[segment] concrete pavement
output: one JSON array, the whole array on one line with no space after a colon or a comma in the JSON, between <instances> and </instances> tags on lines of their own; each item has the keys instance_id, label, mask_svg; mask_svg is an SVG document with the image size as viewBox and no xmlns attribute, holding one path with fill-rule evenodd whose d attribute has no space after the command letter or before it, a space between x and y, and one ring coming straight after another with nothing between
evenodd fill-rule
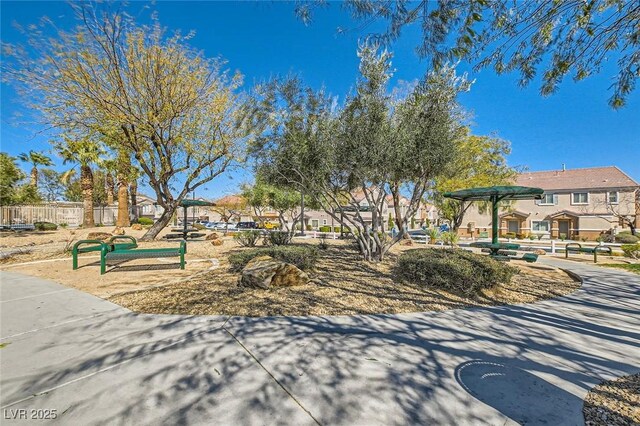
<instances>
[{"instance_id":1,"label":"concrete pavement","mask_svg":"<svg viewBox=\"0 0 640 426\"><path fill-rule=\"evenodd\" d=\"M640 278L636 275L588 265L545 259L549 263L572 269L584 278L583 288L571 295L534 304L396 315L317 317L200 317L136 314L96 297L43 280L5 272L0 273L0 344L0 401L2 424L44 423L34 418L56 409L54 423L65 424L405 424L582 424L582 400L589 388L601 380L640 370ZM25 414L26 420L11 419Z\"/></svg>"}]
</instances>

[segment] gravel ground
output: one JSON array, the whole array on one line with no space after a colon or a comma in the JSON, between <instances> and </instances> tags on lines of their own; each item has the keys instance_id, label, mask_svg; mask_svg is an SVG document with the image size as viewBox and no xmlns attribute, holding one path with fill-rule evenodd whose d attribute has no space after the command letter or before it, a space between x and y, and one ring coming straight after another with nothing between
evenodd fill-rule
<instances>
[{"instance_id":1,"label":"gravel ground","mask_svg":"<svg viewBox=\"0 0 640 426\"><path fill-rule=\"evenodd\" d=\"M640 425L640 373L621 377L616 379L603 382L591 389L585 398L583 412L586 426L593 426L607 425L618 426L636 426Z\"/></svg>"},{"instance_id":2,"label":"gravel ground","mask_svg":"<svg viewBox=\"0 0 640 426\"><path fill-rule=\"evenodd\" d=\"M408 283L399 284L393 275L392 268L398 255L404 248L398 246L385 262L374 264L363 262L355 252L339 245L334 245L322 252L322 256L309 284L290 288L278 288L267 290L245 288L237 285L239 274L229 273L226 257L220 257L220 269L204 273L188 281L152 289L113 296L110 300L136 312L176 314L209 315L215 314L257 316L292 315L342 315L413 312L518 303L527 303L571 293L580 285L562 271L547 266L517 262L510 263L522 270L510 283L487 290L473 298Z\"/></svg>"}]
</instances>

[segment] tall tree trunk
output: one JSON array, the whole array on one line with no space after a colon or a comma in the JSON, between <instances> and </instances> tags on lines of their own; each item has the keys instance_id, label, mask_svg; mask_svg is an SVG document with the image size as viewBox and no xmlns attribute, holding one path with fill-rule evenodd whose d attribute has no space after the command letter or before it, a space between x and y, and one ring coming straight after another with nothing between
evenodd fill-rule
<instances>
[{"instance_id":1,"label":"tall tree trunk","mask_svg":"<svg viewBox=\"0 0 640 426\"><path fill-rule=\"evenodd\" d=\"M118 187L118 211L116 223L116 227L126 227L130 226L129 211L129 207L128 186L126 182L120 181L119 178Z\"/></svg>"},{"instance_id":2,"label":"tall tree trunk","mask_svg":"<svg viewBox=\"0 0 640 426\"><path fill-rule=\"evenodd\" d=\"M164 206L164 211L160 217L139 240L143 241L150 241L154 240L157 235L168 225L177 209L177 202L172 205Z\"/></svg>"},{"instance_id":3,"label":"tall tree trunk","mask_svg":"<svg viewBox=\"0 0 640 426\"><path fill-rule=\"evenodd\" d=\"M30 184L35 188L39 187L38 186L38 170L36 166L35 166L31 169L30 176Z\"/></svg>"},{"instance_id":4,"label":"tall tree trunk","mask_svg":"<svg viewBox=\"0 0 640 426\"><path fill-rule=\"evenodd\" d=\"M106 175L106 188L107 204L109 205L113 205L114 203L114 187L115 185L112 173L108 172Z\"/></svg>"},{"instance_id":5,"label":"tall tree trunk","mask_svg":"<svg viewBox=\"0 0 640 426\"><path fill-rule=\"evenodd\" d=\"M131 182L130 187L130 193L132 213L132 220L137 223L139 219L139 217L137 205L137 190L138 188L137 179L135 179Z\"/></svg>"},{"instance_id":6,"label":"tall tree trunk","mask_svg":"<svg viewBox=\"0 0 640 426\"><path fill-rule=\"evenodd\" d=\"M130 166L130 159L128 153L122 150L118 154L118 171L117 175L118 195L118 213L116 223L116 227L126 227L130 226L129 208L128 185L128 174Z\"/></svg>"},{"instance_id":7,"label":"tall tree trunk","mask_svg":"<svg viewBox=\"0 0 640 426\"><path fill-rule=\"evenodd\" d=\"M84 213L83 220L83 227L95 227L93 205L93 187L94 183L92 169L87 165L82 165L80 169L80 181L83 200Z\"/></svg>"}]
</instances>

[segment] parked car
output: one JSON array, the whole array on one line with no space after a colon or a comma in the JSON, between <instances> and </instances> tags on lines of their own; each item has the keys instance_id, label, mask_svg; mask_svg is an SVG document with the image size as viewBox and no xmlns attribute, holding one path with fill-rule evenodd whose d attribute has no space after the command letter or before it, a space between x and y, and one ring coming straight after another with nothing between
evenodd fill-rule
<instances>
[{"instance_id":1,"label":"parked car","mask_svg":"<svg viewBox=\"0 0 640 426\"><path fill-rule=\"evenodd\" d=\"M280 224L276 222L268 221L266 221L262 224L258 224L258 227L262 229L269 230L275 230L279 228L280 226Z\"/></svg>"},{"instance_id":2,"label":"parked car","mask_svg":"<svg viewBox=\"0 0 640 426\"><path fill-rule=\"evenodd\" d=\"M256 222L240 222L237 224L237 228L240 229L256 229L257 227L257 226Z\"/></svg>"},{"instance_id":3,"label":"parked car","mask_svg":"<svg viewBox=\"0 0 640 426\"><path fill-rule=\"evenodd\" d=\"M208 229L218 229L218 226L221 224L223 224L223 222L207 222L204 226Z\"/></svg>"}]
</instances>

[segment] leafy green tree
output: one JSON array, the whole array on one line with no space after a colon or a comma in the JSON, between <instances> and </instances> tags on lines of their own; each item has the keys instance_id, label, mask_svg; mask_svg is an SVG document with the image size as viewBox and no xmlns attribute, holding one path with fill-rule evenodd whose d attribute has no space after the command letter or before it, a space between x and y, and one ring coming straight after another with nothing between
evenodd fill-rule
<instances>
[{"instance_id":1,"label":"leafy green tree","mask_svg":"<svg viewBox=\"0 0 640 426\"><path fill-rule=\"evenodd\" d=\"M76 169L72 169L65 173L63 198L68 201L75 202L83 202L84 198L82 188L81 181L77 173ZM101 170L95 170L93 173L93 207L110 205L107 201L107 191L104 185L105 180L107 176Z\"/></svg>"},{"instance_id":2,"label":"leafy green tree","mask_svg":"<svg viewBox=\"0 0 640 426\"><path fill-rule=\"evenodd\" d=\"M36 151L31 150L27 153L23 153L19 154L17 158L21 161L30 164L32 167L30 173L30 184L37 189L38 185L38 166L52 166L53 164L51 158L43 154Z\"/></svg>"},{"instance_id":3,"label":"leafy green tree","mask_svg":"<svg viewBox=\"0 0 640 426\"><path fill-rule=\"evenodd\" d=\"M640 72L638 53L640 46L640 8L637 1L611 0L520 1L506 0L455 0L434 2L427 0L411 2L404 0L379 1L375 0L348 0L344 5L354 17L368 24L377 21L387 22L386 29L373 35L376 40L386 44L395 41L407 27L418 25L422 32L417 48L418 54L424 58L431 58L436 67L448 61L467 60L479 68L492 67L497 74L520 72L520 85L526 85L541 75L541 93L545 96L556 91L560 82L569 75L577 81L599 72L606 61L617 63L618 71L612 85L613 93L608 102L615 108L623 107L627 98L635 88ZM329 2L320 1L298 1L297 14L306 22L310 21L314 7Z\"/></svg>"},{"instance_id":4,"label":"leafy green tree","mask_svg":"<svg viewBox=\"0 0 640 426\"><path fill-rule=\"evenodd\" d=\"M169 223L181 200L194 190L224 172L229 164L239 158L238 151L252 132L244 111L245 99L237 92L243 80L240 75L230 75L221 60L208 58L188 45L189 35L168 34L156 20L151 27L138 25L130 15L101 10L99 5L87 3L72 3L80 24L71 31L61 31L52 26L43 31L35 30L27 32L29 48L5 44L5 75L42 115L46 124L58 130L86 129L103 136L113 151L132 160L145 174L145 180L155 193L156 201L165 211L141 239L151 240ZM128 203L126 175L121 172L118 177L120 209Z\"/></svg>"},{"instance_id":5,"label":"leafy green tree","mask_svg":"<svg viewBox=\"0 0 640 426\"><path fill-rule=\"evenodd\" d=\"M382 261L388 249L402 237L402 232L392 240L383 231L383 212L387 196L394 192L407 191L412 194L407 207L396 219L403 227L415 212L429 184L445 167L455 154L453 142L460 126L453 117L457 108L454 96L448 96L464 88L462 84L450 85L457 78L451 78L452 69L433 73L406 98L394 101L388 93L388 83L391 76L389 53L371 45L363 45L359 51L361 76L358 80L354 96L341 108L323 93L304 88L296 78L274 84L274 88L260 99L269 106L265 108L268 125L264 138L259 138L254 149L258 158L259 172L269 183L296 191L302 190L337 222L347 226L353 234L366 261Z\"/></svg>"},{"instance_id":6,"label":"leafy green tree","mask_svg":"<svg viewBox=\"0 0 640 426\"><path fill-rule=\"evenodd\" d=\"M494 137L468 135L459 140L456 149L459 153L454 161L450 163L446 173L437 178L435 188L433 200L442 217L449 220L454 231L458 230L462 224L465 214L473 203L449 199L441 196L446 192L470 188L512 184L517 176L519 169L508 166L506 158L510 153L510 142ZM484 210L488 207L480 202L479 206L480 210Z\"/></svg>"},{"instance_id":7,"label":"leafy green tree","mask_svg":"<svg viewBox=\"0 0 640 426\"><path fill-rule=\"evenodd\" d=\"M41 198L34 186L30 184L20 184L26 177L22 170L17 166L15 158L10 156L6 153L0 151L0 205L10 205L36 203L41 201Z\"/></svg>"}]
</instances>

